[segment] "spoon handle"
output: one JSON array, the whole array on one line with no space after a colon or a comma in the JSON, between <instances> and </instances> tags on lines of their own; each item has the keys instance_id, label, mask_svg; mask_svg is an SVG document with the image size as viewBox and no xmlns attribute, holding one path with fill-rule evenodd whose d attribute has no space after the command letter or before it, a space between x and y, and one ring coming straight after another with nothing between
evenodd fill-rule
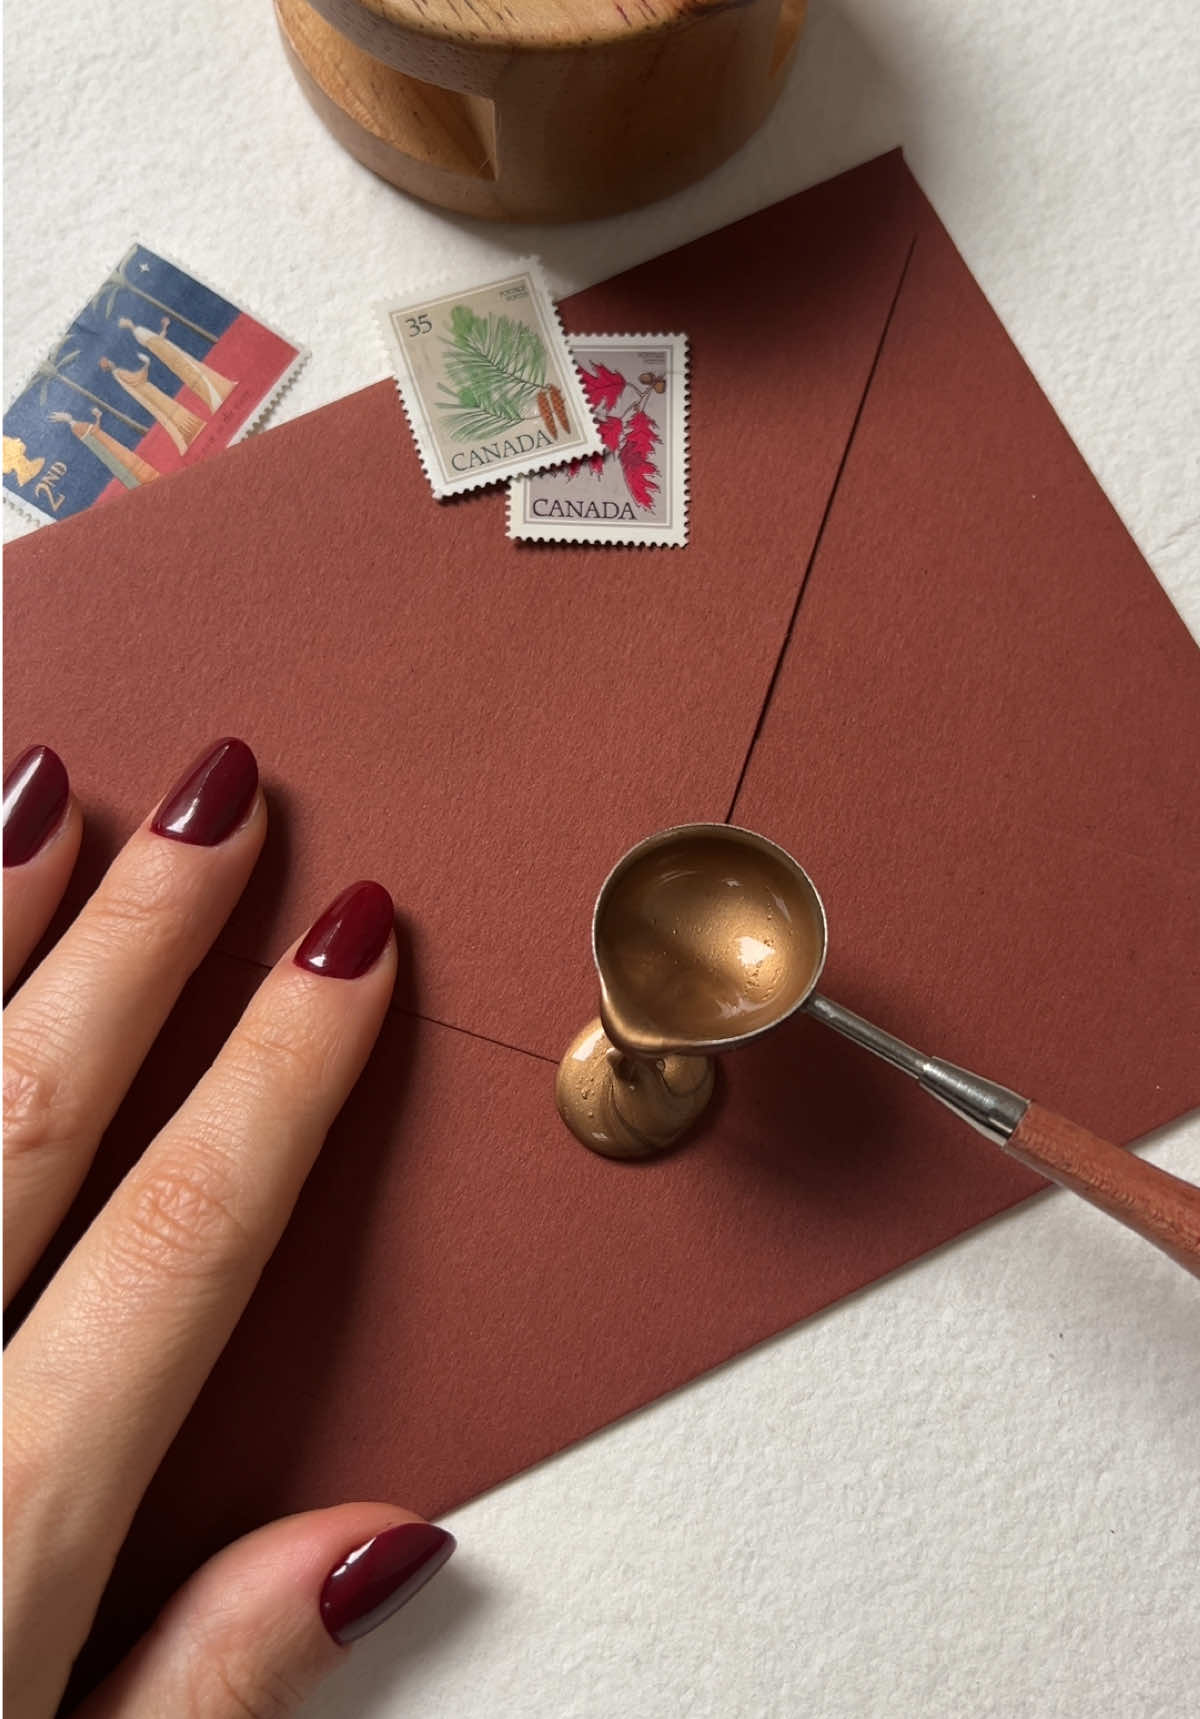
<instances>
[{"instance_id":1,"label":"spoon handle","mask_svg":"<svg viewBox=\"0 0 1200 1719\"><path fill-rule=\"evenodd\" d=\"M1019 1161L1075 1192L1146 1238L1193 1274L1200 1277L1200 1189L1008 1089L943 1060L930 1057L826 997L814 992L802 1005L807 1013L916 1079L922 1088Z\"/></svg>"},{"instance_id":2,"label":"spoon handle","mask_svg":"<svg viewBox=\"0 0 1200 1719\"><path fill-rule=\"evenodd\" d=\"M1121 1147L1093 1135L1084 1128L1032 1102L1015 1131L1002 1145L1004 1150L1024 1164L1078 1194L1143 1236L1196 1276L1200 1277L1200 1189Z\"/></svg>"}]
</instances>

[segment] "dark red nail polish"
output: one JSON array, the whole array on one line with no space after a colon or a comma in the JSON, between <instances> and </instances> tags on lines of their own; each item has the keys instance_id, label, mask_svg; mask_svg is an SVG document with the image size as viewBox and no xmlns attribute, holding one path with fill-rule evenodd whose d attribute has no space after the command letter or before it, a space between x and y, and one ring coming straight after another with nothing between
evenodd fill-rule
<instances>
[{"instance_id":1,"label":"dark red nail polish","mask_svg":"<svg viewBox=\"0 0 1200 1719\"><path fill-rule=\"evenodd\" d=\"M326 1629L336 1642L345 1645L368 1633L410 1599L447 1561L457 1545L454 1536L444 1529L427 1523L410 1523L387 1529L347 1555L325 1580L320 1599L320 1613Z\"/></svg>"},{"instance_id":2,"label":"dark red nail polish","mask_svg":"<svg viewBox=\"0 0 1200 1719\"><path fill-rule=\"evenodd\" d=\"M363 881L350 886L331 903L314 923L297 949L294 960L297 965L311 972L342 979L354 979L367 972L382 954L394 924L394 905L388 892L377 882Z\"/></svg>"},{"instance_id":3,"label":"dark red nail polish","mask_svg":"<svg viewBox=\"0 0 1200 1719\"><path fill-rule=\"evenodd\" d=\"M40 745L28 749L16 760L5 776L3 786L3 864L5 868L26 863L38 852L61 823L69 798L69 782L66 769L58 755L48 747Z\"/></svg>"},{"instance_id":4,"label":"dark red nail polish","mask_svg":"<svg viewBox=\"0 0 1200 1719\"><path fill-rule=\"evenodd\" d=\"M205 751L177 782L163 802L151 825L154 833L192 845L215 846L225 839L242 823L251 809L258 786L258 768L252 751L242 740L226 737Z\"/></svg>"}]
</instances>

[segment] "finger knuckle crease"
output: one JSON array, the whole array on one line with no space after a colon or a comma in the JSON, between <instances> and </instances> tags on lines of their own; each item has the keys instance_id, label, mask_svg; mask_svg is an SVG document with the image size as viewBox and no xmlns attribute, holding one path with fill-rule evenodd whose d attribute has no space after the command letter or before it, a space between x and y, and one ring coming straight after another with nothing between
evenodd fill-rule
<instances>
[{"instance_id":1,"label":"finger knuckle crease","mask_svg":"<svg viewBox=\"0 0 1200 1719\"><path fill-rule=\"evenodd\" d=\"M4 1513L6 1523L14 1527L19 1522L23 1506L45 1495L47 1488L47 1460L40 1425L30 1425L28 1417L13 1413L7 1405L4 1420L4 1446L3 1479Z\"/></svg>"},{"instance_id":2,"label":"finger knuckle crease","mask_svg":"<svg viewBox=\"0 0 1200 1719\"><path fill-rule=\"evenodd\" d=\"M109 876L92 901L87 919L92 935L105 947L115 938L124 941L171 943L188 937L192 917L168 843L158 843L151 852L140 855L136 871Z\"/></svg>"},{"instance_id":3,"label":"finger knuckle crease","mask_svg":"<svg viewBox=\"0 0 1200 1719\"><path fill-rule=\"evenodd\" d=\"M140 1272L147 1266L158 1273L191 1278L219 1273L230 1254L245 1252L251 1242L248 1227L239 1210L236 1176L218 1154L191 1146L179 1148L168 1158L143 1173L132 1191L118 1245L128 1267Z\"/></svg>"},{"instance_id":4,"label":"finger knuckle crease","mask_svg":"<svg viewBox=\"0 0 1200 1719\"><path fill-rule=\"evenodd\" d=\"M62 1080L53 1061L40 1056L13 1033L6 1035L3 1071L2 1098L4 1150L11 1155L54 1146L61 1143L70 1135L71 1126L62 1101Z\"/></svg>"},{"instance_id":5,"label":"finger knuckle crease","mask_svg":"<svg viewBox=\"0 0 1200 1719\"><path fill-rule=\"evenodd\" d=\"M208 1719L214 1710L214 1689L222 1698L221 1710L242 1719L283 1719L293 1712L303 1692L283 1670L255 1663L250 1645L241 1652L230 1653L228 1643L214 1642L203 1633L193 1643L189 1663L188 1714L194 1719Z\"/></svg>"},{"instance_id":6,"label":"finger knuckle crease","mask_svg":"<svg viewBox=\"0 0 1200 1719\"><path fill-rule=\"evenodd\" d=\"M302 1022L287 1016L244 1021L232 1044L236 1070L250 1084L284 1081L291 1087L306 1090L321 1080L326 1058L320 1044Z\"/></svg>"},{"instance_id":7,"label":"finger knuckle crease","mask_svg":"<svg viewBox=\"0 0 1200 1719\"><path fill-rule=\"evenodd\" d=\"M239 1682L236 1675L226 1667L216 1667L216 1680L229 1705L229 1713L238 1715L238 1719L282 1719L293 1710L294 1700L290 1692L271 1687L269 1681L259 1675L249 1687ZM195 1710L197 1717L210 1715L212 1710L210 1683L203 1699L197 1703Z\"/></svg>"}]
</instances>

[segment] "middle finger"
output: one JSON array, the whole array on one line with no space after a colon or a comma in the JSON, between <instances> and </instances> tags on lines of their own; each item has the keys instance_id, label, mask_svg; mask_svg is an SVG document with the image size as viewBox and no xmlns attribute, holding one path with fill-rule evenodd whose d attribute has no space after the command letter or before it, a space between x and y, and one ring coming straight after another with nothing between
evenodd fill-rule
<instances>
[{"instance_id":1,"label":"middle finger","mask_svg":"<svg viewBox=\"0 0 1200 1719\"><path fill-rule=\"evenodd\" d=\"M265 836L266 815L253 754L241 740L226 739L209 748L176 783L152 817L134 833L79 916L9 1005L4 1020L4 1297L7 1304L57 1227L91 1162L97 1145L187 979L209 947L244 888Z\"/></svg>"}]
</instances>

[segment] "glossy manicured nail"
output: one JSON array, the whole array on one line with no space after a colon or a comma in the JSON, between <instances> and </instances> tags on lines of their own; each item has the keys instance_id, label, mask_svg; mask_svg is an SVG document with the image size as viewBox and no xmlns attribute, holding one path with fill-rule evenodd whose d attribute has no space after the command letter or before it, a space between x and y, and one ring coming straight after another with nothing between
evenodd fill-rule
<instances>
[{"instance_id":1,"label":"glossy manicured nail","mask_svg":"<svg viewBox=\"0 0 1200 1719\"><path fill-rule=\"evenodd\" d=\"M377 882L363 881L350 886L331 903L314 923L299 946L294 957L295 964L311 972L340 979L354 979L367 972L382 954L394 925L394 905L388 892Z\"/></svg>"},{"instance_id":2,"label":"glossy manicured nail","mask_svg":"<svg viewBox=\"0 0 1200 1719\"><path fill-rule=\"evenodd\" d=\"M50 748L41 745L28 748L14 763L5 776L3 786L3 864L5 868L25 864L39 851L61 823L69 798L69 782L66 769L58 755Z\"/></svg>"},{"instance_id":3,"label":"glossy manicured nail","mask_svg":"<svg viewBox=\"0 0 1200 1719\"><path fill-rule=\"evenodd\" d=\"M225 839L244 821L253 803L258 785L258 768L252 751L242 740L226 737L205 751L187 770L165 798L150 827L157 834L192 845L215 846Z\"/></svg>"},{"instance_id":4,"label":"glossy manicured nail","mask_svg":"<svg viewBox=\"0 0 1200 1719\"><path fill-rule=\"evenodd\" d=\"M347 1555L327 1577L320 1598L321 1618L329 1634L340 1644L347 1644L368 1633L404 1604L446 1563L457 1545L454 1536L444 1529L427 1523L410 1523L387 1529Z\"/></svg>"}]
</instances>

